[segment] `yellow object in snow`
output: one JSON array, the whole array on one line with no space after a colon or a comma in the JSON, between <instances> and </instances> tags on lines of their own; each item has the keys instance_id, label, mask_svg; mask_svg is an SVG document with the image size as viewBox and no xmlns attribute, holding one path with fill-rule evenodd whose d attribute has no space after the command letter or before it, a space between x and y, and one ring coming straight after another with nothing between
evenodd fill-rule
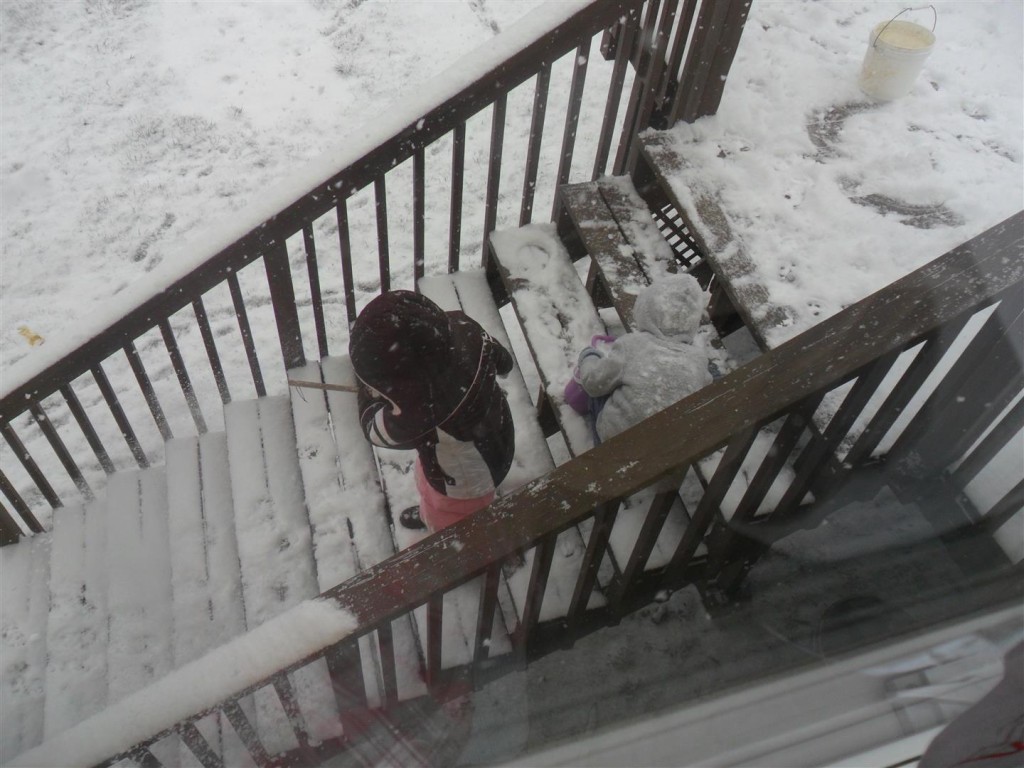
<instances>
[{"instance_id":1,"label":"yellow object in snow","mask_svg":"<svg viewBox=\"0 0 1024 768\"><path fill-rule=\"evenodd\" d=\"M20 325L17 330L20 335L24 337L30 346L39 346L45 342L45 338L34 331L25 325Z\"/></svg>"}]
</instances>

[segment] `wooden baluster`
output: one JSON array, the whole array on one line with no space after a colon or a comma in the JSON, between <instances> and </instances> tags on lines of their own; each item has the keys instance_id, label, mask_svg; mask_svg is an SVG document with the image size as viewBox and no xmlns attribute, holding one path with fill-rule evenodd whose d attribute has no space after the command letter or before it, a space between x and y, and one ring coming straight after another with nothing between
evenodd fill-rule
<instances>
[{"instance_id":1,"label":"wooden baluster","mask_svg":"<svg viewBox=\"0 0 1024 768\"><path fill-rule=\"evenodd\" d=\"M74 391L69 384L65 384L59 390L101 466L107 474L112 474L115 470L114 465Z\"/></svg>"},{"instance_id":2,"label":"wooden baluster","mask_svg":"<svg viewBox=\"0 0 1024 768\"><path fill-rule=\"evenodd\" d=\"M285 370L305 365L306 360L301 327L299 320L287 245L283 238L278 238L266 245L263 256L264 265L282 353L282 358Z\"/></svg>"},{"instance_id":3,"label":"wooden baluster","mask_svg":"<svg viewBox=\"0 0 1024 768\"><path fill-rule=\"evenodd\" d=\"M634 119L634 136L651 126L658 93L665 68L665 59L670 33L678 7L678 0L666 0L660 24L654 40L654 49L645 72L641 94ZM627 157L626 168L633 168L639 149L635 142L631 142Z\"/></svg>"},{"instance_id":4,"label":"wooden baluster","mask_svg":"<svg viewBox=\"0 0 1024 768\"><path fill-rule=\"evenodd\" d=\"M310 742L307 727L297 699L295 691L291 681L287 674L279 674L273 678L272 684L277 694L296 740L300 750L309 750Z\"/></svg>"},{"instance_id":5,"label":"wooden baluster","mask_svg":"<svg viewBox=\"0 0 1024 768\"><path fill-rule=\"evenodd\" d=\"M7 497L15 511L19 514L23 523L33 532L42 532L43 528L33 513L4 472L0 469L0 491ZM20 536L21 532L20 525L10 529L5 522L5 529ZM10 511L5 514L11 515Z\"/></svg>"},{"instance_id":6,"label":"wooden baluster","mask_svg":"<svg viewBox=\"0 0 1024 768\"><path fill-rule=\"evenodd\" d=\"M478 669L481 663L489 657L495 614L498 602L498 591L501 574L501 563L492 563L485 572L480 585L480 593L474 642L473 662L474 669Z\"/></svg>"},{"instance_id":7,"label":"wooden baluster","mask_svg":"<svg viewBox=\"0 0 1024 768\"><path fill-rule=\"evenodd\" d=\"M119 401L100 363L91 368L91 372L112 415L121 433L140 468L149 468L149 462Z\"/></svg>"},{"instance_id":8,"label":"wooden baluster","mask_svg":"<svg viewBox=\"0 0 1024 768\"><path fill-rule=\"evenodd\" d=\"M951 476L954 486L959 489L965 488L995 457L1018 433L1024 425L1024 399L1015 404L999 422L963 460Z\"/></svg>"},{"instance_id":9,"label":"wooden baluster","mask_svg":"<svg viewBox=\"0 0 1024 768\"><path fill-rule=\"evenodd\" d=\"M246 310L244 301L236 273L231 273L227 279L235 313L257 396L262 397L266 395L266 390Z\"/></svg>"},{"instance_id":10,"label":"wooden baluster","mask_svg":"<svg viewBox=\"0 0 1024 768\"><path fill-rule=\"evenodd\" d=\"M574 590L567 617L568 624L570 629L575 627L586 610L597 579L601 564L608 550L608 543L621 503L618 499L602 505L596 510L580 572Z\"/></svg>"},{"instance_id":11,"label":"wooden baluster","mask_svg":"<svg viewBox=\"0 0 1024 768\"><path fill-rule=\"evenodd\" d=\"M318 349L320 359L324 359L329 355L325 321L320 283L314 235L312 225L307 223L303 227L303 239L306 256L306 262Z\"/></svg>"},{"instance_id":12,"label":"wooden baluster","mask_svg":"<svg viewBox=\"0 0 1024 768\"><path fill-rule=\"evenodd\" d=\"M158 324L163 340L181 389L199 434L205 434L208 429L196 394L172 329L168 320L163 318Z\"/></svg>"},{"instance_id":13,"label":"wooden baluster","mask_svg":"<svg viewBox=\"0 0 1024 768\"><path fill-rule=\"evenodd\" d=\"M451 206L450 213L450 235L448 265L448 273L458 272L460 259L464 176L465 147L466 137L466 125L463 121L453 129Z\"/></svg>"},{"instance_id":14,"label":"wooden baluster","mask_svg":"<svg viewBox=\"0 0 1024 768\"><path fill-rule=\"evenodd\" d=\"M650 0L639 39L634 51L634 65L636 70L624 119L615 161L613 165L613 175L622 175L628 170L627 163L634 138L638 132L638 118L646 80L653 65L653 57L647 53L654 39L655 24L660 6L660 0Z\"/></svg>"},{"instance_id":15,"label":"wooden baluster","mask_svg":"<svg viewBox=\"0 0 1024 768\"><path fill-rule=\"evenodd\" d=\"M758 427L750 427L735 434L729 442L715 472L709 482L665 572L664 583L670 588L675 586L680 581L698 546L719 510L720 504L740 469L758 432Z\"/></svg>"},{"instance_id":16,"label":"wooden baluster","mask_svg":"<svg viewBox=\"0 0 1024 768\"><path fill-rule=\"evenodd\" d=\"M196 318L218 390L223 404L230 403L230 392L216 346L215 340L201 296L192 302L193 310Z\"/></svg>"},{"instance_id":17,"label":"wooden baluster","mask_svg":"<svg viewBox=\"0 0 1024 768\"><path fill-rule=\"evenodd\" d=\"M627 66L629 62L629 53L633 46L639 29L638 13L633 9L627 18L626 22L620 29L608 94L595 157L594 167L591 178L595 180L605 175L613 136L615 130Z\"/></svg>"},{"instance_id":18,"label":"wooden baluster","mask_svg":"<svg viewBox=\"0 0 1024 768\"><path fill-rule=\"evenodd\" d=\"M393 633L391 622L385 622L377 628L377 635L380 654L380 660L384 691L384 703L386 707L397 703L398 697L397 677Z\"/></svg>"},{"instance_id":19,"label":"wooden baluster","mask_svg":"<svg viewBox=\"0 0 1024 768\"><path fill-rule=\"evenodd\" d=\"M1024 347L1024 315L1018 310L1015 317L1007 317L1000 312L1007 306L1004 302L995 310L1005 324L1003 334L984 358L983 365L979 366L943 409L943 419L932 431L933 438L927 441L927 447L920 454L933 466L944 468L962 458L1020 393L1024 385L1024 370L1021 363L1021 351Z\"/></svg>"},{"instance_id":20,"label":"wooden baluster","mask_svg":"<svg viewBox=\"0 0 1024 768\"><path fill-rule=\"evenodd\" d=\"M36 423L46 438L57 457L79 490L87 500L92 500L94 495L90 487L57 431L43 409L40 403L32 400L29 405L29 409Z\"/></svg>"},{"instance_id":21,"label":"wooden baluster","mask_svg":"<svg viewBox=\"0 0 1024 768\"><path fill-rule=\"evenodd\" d=\"M737 531L756 516L757 511L800 439L823 398L823 392L806 399L789 414L780 428L771 447L755 473L727 525L720 527L708 543L709 554L707 570L711 577L721 571L727 560L736 557L734 543L739 535Z\"/></svg>"},{"instance_id":22,"label":"wooden baluster","mask_svg":"<svg viewBox=\"0 0 1024 768\"><path fill-rule=\"evenodd\" d=\"M993 535L998 529L1010 521L1015 515L1019 514L1024 504L1024 479L1015 485L1011 490L986 513L981 522L981 526L989 535Z\"/></svg>"},{"instance_id":23,"label":"wooden baluster","mask_svg":"<svg viewBox=\"0 0 1024 768\"><path fill-rule=\"evenodd\" d=\"M204 768L224 768L224 763L195 725L190 722L179 728L179 734L183 742Z\"/></svg>"},{"instance_id":24,"label":"wooden baluster","mask_svg":"<svg viewBox=\"0 0 1024 768\"><path fill-rule=\"evenodd\" d=\"M993 312L944 376L941 381L891 447L888 453L890 463L901 460L919 444L923 436L934 428L936 419L944 417L944 410L958 395L966 383L978 369L985 367L988 357L999 344L1005 333L1003 321L997 314Z\"/></svg>"},{"instance_id":25,"label":"wooden baluster","mask_svg":"<svg viewBox=\"0 0 1024 768\"><path fill-rule=\"evenodd\" d=\"M22 530L15 518L5 505L0 502L0 546L4 546L16 543L24 535ZM5 490L6 478L0 481L0 490Z\"/></svg>"},{"instance_id":26,"label":"wooden baluster","mask_svg":"<svg viewBox=\"0 0 1024 768\"><path fill-rule=\"evenodd\" d=\"M657 104L663 109L679 87L680 70L688 36L692 25L697 5L697 0L685 0L679 23L676 28L671 52L669 56L658 92Z\"/></svg>"},{"instance_id":27,"label":"wooden baluster","mask_svg":"<svg viewBox=\"0 0 1024 768\"><path fill-rule=\"evenodd\" d=\"M426 681L429 688L434 689L441 683L441 676L443 631L443 593L438 592L431 595L426 605L427 613L427 632L425 653L426 657Z\"/></svg>"},{"instance_id":28,"label":"wooden baluster","mask_svg":"<svg viewBox=\"0 0 1024 768\"><path fill-rule=\"evenodd\" d=\"M381 292L390 291L389 228L387 210L386 174L381 174L374 181L374 190L377 236L378 246L379 273Z\"/></svg>"},{"instance_id":29,"label":"wooden baluster","mask_svg":"<svg viewBox=\"0 0 1024 768\"><path fill-rule=\"evenodd\" d=\"M515 638L516 643L520 648L528 649L529 641L539 619L540 614L557 540L558 533L550 533L541 538L537 543L534 549L534 558L525 602Z\"/></svg>"},{"instance_id":30,"label":"wooden baluster","mask_svg":"<svg viewBox=\"0 0 1024 768\"><path fill-rule=\"evenodd\" d=\"M7 422L0 422L0 429L14 454L51 507L56 508L64 505L62 501L25 447L11 425ZM38 532L43 530L37 520Z\"/></svg>"},{"instance_id":31,"label":"wooden baluster","mask_svg":"<svg viewBox=\"0 0 1024 768\"><path fill-rule=\"evenodd\" d=\"M358 644L354 642L344 642L331 648L326 652L325 657L331 679L340 716L346 739L351 740L357 737L365 727L365 720L361 714L367 707L367 699Z\"/></svg>"},{"instance_id":32,"label":"wooden baluster","mask_svg":"<svg viewBox=\"0 0 1024 768\"><path fill-rule=\"evenodd\" d=\"M829 461L835 460L835 450L879 387L901 352L897 350L880 357L860 371L855 383L821 436L815 436L794 461L795 476L770 517L773 526L791 519L813 484L815 493L823 497L837 488L833 478L827 478L822 470Z\"/></svg>"},{"instance_id":33,"label":"wooden baluster","mask_svg":"<svg viewBox=\"0 0 1024 768\"><path fill-rule=\"evenodd\" d=\"M233 700L226 703L221 708L253 760L258 766L269 767L272 763L270 758L259 738L254 727L245 714L237 701Z\"/></svg>"},{"instance_id":34,"label":"wooden baluster","mask_svg":"<svg viewBox=\"0 0 1024 768\"><path fill-rule=\"evenodd\" d=\"M627 599L642 575L669 513L676 502L682 503L678 496L678 483L672 489L657 493L649 507L642 527L613 595L611 609L616 615L621 614Z\"/></svg>"},{"instance_id":35,"label":"wooden baluster","mask_svg":"<svg viewBox=\"0 0 1024 768\"><path fill-rule=\"evenodd\" d=\"M556 187L568 183L571 173L571 169L579 118L589 61L589 56L591 41L588 39L577 48L573 64L573 73L561 148ZM555 200L552 212L552 220L556 217L559 202Z\"/></svg>"},{"instance_id":36,"label":"wooden baluster","mask_svg":"<svg viewBox=\"0 0 1024 768\"><path fill-rule=\"evenodd\" d=\"M923 344L906 371L893 388L845 457L844 463L850 467L856 467L868 459L948 351L968 320L966 316L953 323L927 335Z\"/></svg>"},{"instance_id":37,"label":"wooden baluster","mask_svg":"<svg viewBox=\"0 0 1024 768\"><path fill-rule=\"evenodd\" d=\"M336 207L336 212L343 283L343 288L345 297L346 315L349 327L354 323L357 313L355 298L352 268L352 257L347 206L347 199L340 199Z\"/></svg>"},{"instance_id":38,"label":"wooden baluster","mask_svg":"<svg viewBox=\"0 0 1024 768\"><path fill-rule=\"evenodd\" d=\"M544 124L547 106L551 72L551 63L544 61L537 75L525 169L524 182L519 225L524 226L531 222L539 165L540 150L542 145Z\"/></svg>"},{"instance_id":39,"label":"wooden baluster","mask_svg":"<svg viewBox=\"0 0 1024 768\"><path fill-rule=\"evenodd\" d=\"M122 349L134 374L160 433L165 441L172 439L173 435L159 401L134 342L128 342Z\"/></svg>"},{"instance_id":40,"label":"wooden baluster","mask_svg":"<svg viewBox=\"0 0 1024 768\"><path fill-rule=\"evenodd\" d=\"M126 758L140 768L162 768L163 763L159 761L147 747L140 747L129 752Z\"/></svg>"},{"instance_id":41,"label":"wooden baluster","mask_svg":"<svg viewBox=\"0 0 1024 768\"><path fill-rule=\"evenodd\" d=\"M485 264L487 257L487 245L490 234L495 229L497 216L497 204L499 192L505 121L507 102L507 94L503 93L497 97L492 107L492 125L487 186L485 205L484 228L482 242L481 264Z\"/></svg>"},{"instance_id":42,"label":"wooden baluster","mask_svg":"<svg viewBox=\"0 0 1024 768\"><path fill-rule=\"evenodd\" d=\"M413 266L414 278L414 285L418 285L419 280L424 276L425 270L425 156L423 148L419 147L414 151L413 158L413 252L414 262Z\"/></svg>"}]
</instances>

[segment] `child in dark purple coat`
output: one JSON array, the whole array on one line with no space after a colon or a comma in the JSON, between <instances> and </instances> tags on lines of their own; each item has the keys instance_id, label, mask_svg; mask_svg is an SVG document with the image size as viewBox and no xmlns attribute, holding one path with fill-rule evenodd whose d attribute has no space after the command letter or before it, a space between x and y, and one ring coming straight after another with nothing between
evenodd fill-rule
<instances>
[{"instance_id":1,"label":"child in dark purple coat","mask_svg":"<svg viewBox=\"0 0 1024 768\"><path fill-rule=\"evenodd\" d=\"M376 446L417 450L415 470L421 506L402 512L400 522L411 529L426 526L434 532L488 505L512 464L515 436L510 409L495 376L508 374L514 364L510 353L462 311L446 312L421 294L399 290L382 294L369 303L359 315L350 332L349 355L359 382L359 417L366 438Z\"/></svg>"}]
</instances>

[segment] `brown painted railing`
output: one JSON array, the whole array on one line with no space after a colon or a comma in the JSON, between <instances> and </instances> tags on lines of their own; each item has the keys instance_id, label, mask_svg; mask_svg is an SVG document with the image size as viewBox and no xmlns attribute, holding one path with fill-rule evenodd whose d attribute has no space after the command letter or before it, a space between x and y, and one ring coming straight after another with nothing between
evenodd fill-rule
<instances>
[{"instance_id":1,"label":"brown painted railing","mask_svg":"<svg viewBox=\"0 0 1024 768\"><path fill-rule=\"evenodd\" d=\"M283 391L286 369L340 349L360 305L382 290L411 286L428 270L458 270L462 256L476 250L494 227L530 222L538 206L552 206L557 184L605 174L614 149L614 170L628 167L633 135L648 126L657 110L689 119L715 109L748 4L739 0L708 2L669 0L604 0L576 7L546 33L527 40L466 85L426 105L422 114L389 128L360 157L231 244L129 308L124 315L52 364L13 381L9 371L0 405L0 428L7 446L0 462L0 490L10 506L0 504L0 541L43 530L53 509L91 496L114 470L160 462L165 440L220 427L221 405L234 398ZM529 109L532 91L531 130L524 147L504 135L508 105ZM428 161L450 170L450 184L439 192L425 172ZM615 53L607 63L597 57L602 33L614 27ZM544 131L556 113L561 123L561 142ZM593 153L593 164L577 161L582 148ZM378 258L355 260L352 253L374 252ZM412 258L396 264L392 253L400 250Z\"/></svg>"},{"instance_id":2,"label":"brown painted railing","mask_svg":"<svg viewBox=\"0 0 1024 768\"><path fill-rule=\"evenodd\" d=\"M1012 381L1008 406L1021 390L1020 340L1024 332L1024 211L691 396L528 485L320 596L348 612L358 629L335 644L293 661L272 677L226 694L224 701L177 722L153 723L153 736L135 745L96 738L92 720L23 757L29 765L73 754L87 764L127 757L156 765L148 749L157 739L176 733L206 765L218 765L218 758L193 725L201 716L221 712L242 736L257 765L272 764L238 701L258 689L290 690L289 674L324 657L334 673L339 708L356 734L368 711L357 638L368 634L386 645L392 623L424 605L435 631L426 641L427 681L441 697L450 672L440 666L443 595L470 580L479 579L480 597L470 671L483 676L496 661L488 658L502 565L520 551L534 549L530 591L512 635L522 651L551 640L537 618L552 560L555 537L570 526L593 521L569 614L559 625L561 643L585 622L613 621L646 593L691 582L706 586L723 576L722 565L744 560L753 541L762 547L807 521L797 504L827 465L846 472L868 457L919 393L931 393L896 437L890 454L907 457L924 484L948 475L945 462L959 459L968 472L999 450L992 443L1020 429L1020 414L991 401L944 420L991 372L977 363L1008 352L1010 361L999 372L1000 382ZM645 573L645 566L682 473L723 446L725 453L691 511L691 517L668 565ZM586 610L599 565L608 554L608 532L622 501L646 489L658 490L645 512L645 524L628 560L603 590L609 601L605 610ZM723 524L717 507L760 429L773 426L775 448L761 463L730 524ZM763 494L788 454L796 452L796 473L775 510L750 522ZM1001 521L1016 498L1013 490L981 520L962 519L962 528L984 532ZM824 429L811 429L812 415L824 399L842 391L844 398ZM176 683L174 673L159 684L176 695L174 712L187 706L188 686ZM118 722L118 708L140 706L131 698L102 713L103 722ZM893 363L906 353L912 361L892 379ZM301 717L293 719L298 742L303 742ZM938 387L927 384L937 374Z\"/></svg>"}]
</instances>

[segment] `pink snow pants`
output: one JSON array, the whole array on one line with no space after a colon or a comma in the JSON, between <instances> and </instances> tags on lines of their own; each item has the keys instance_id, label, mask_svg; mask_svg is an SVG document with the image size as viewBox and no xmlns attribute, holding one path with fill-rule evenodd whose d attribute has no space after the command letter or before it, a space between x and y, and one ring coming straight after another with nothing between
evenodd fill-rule
<instances>
[{"instance_id":1,"label":"pink snow pants","mask_svg":"<svg viewBox=\"0 0 1024 768\"><path fill-rule=\"evenodd\" d=\"M415 479L420 498L420 517L433 533L456 522L489 505L496 495L493 491L483 496L464 499L452 498L440 493L433 488L425 477L418 457L415 462Z\"/></svg>"}]
</instances>

